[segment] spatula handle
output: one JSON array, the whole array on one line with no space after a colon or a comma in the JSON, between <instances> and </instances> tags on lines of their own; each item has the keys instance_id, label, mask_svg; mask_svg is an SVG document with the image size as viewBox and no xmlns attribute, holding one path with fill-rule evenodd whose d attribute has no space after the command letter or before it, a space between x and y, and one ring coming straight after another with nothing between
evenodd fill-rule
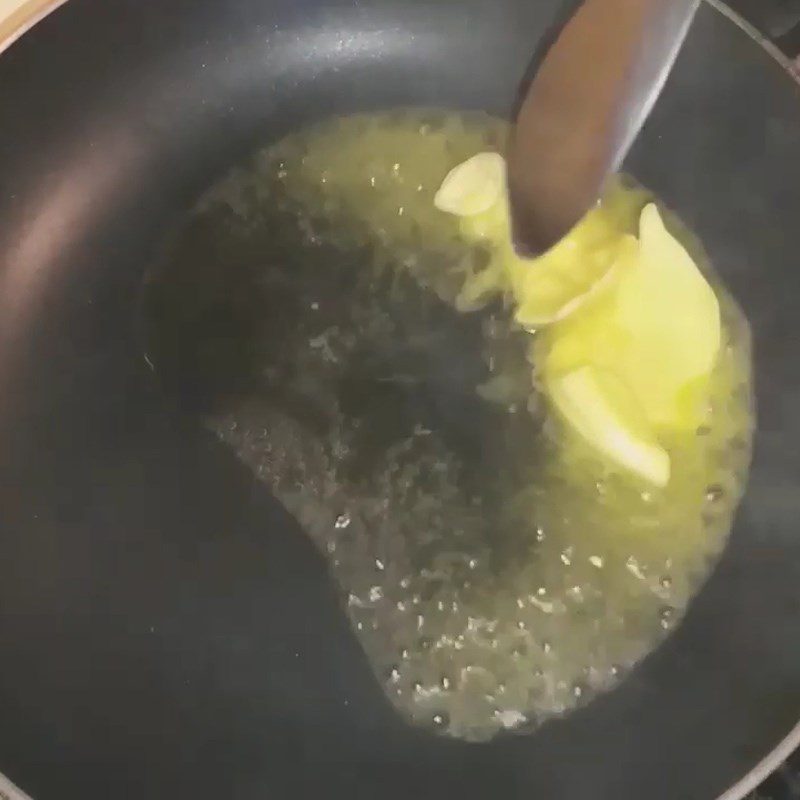
<instances>
[{"instance_id":1,"label":"spatula handle","mask_svg":"<svg viewBox=\"0 0 800 800\"><path fill-rule=\"evenodd\" d=\"M620 166L665 83L700 0L583 0L555 35L541 59L521 105L509 148L509 185L516 239L522 249L538 253L555 243L571 229L599 197L608 178Z\"/></svg>"}]
</instances>

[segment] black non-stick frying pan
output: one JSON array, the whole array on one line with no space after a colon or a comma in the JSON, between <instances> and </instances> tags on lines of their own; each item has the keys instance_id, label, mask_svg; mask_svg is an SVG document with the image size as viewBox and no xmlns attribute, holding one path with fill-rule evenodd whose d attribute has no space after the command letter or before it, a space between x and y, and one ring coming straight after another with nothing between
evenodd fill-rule
<instances>
[{"instance_id":1,"label":"black non-stick frying pan","mask_svg":"<svg viewBox=\"0 0 800 800\"><path fill-rule=\"evenodd\" d=\"M0 639L0 769L38 800L145 798L516 798L556 800L703 800L741 797L800 740L800 323L800 92L777 57L721 6L704 4L669 84L625 168L654 190L696 230L753 324L760 428L751 479L728 550L677 632L614 691L534 733L472 746L409 729L391 711L339 609L322 561L296 523L235 459L163 396L141 355L138 296L142 277L169 232L202 191L250 151L309 121L350 111L410 105L476 108L507 115L531 52L558 9L555 0L70 0L6 51L0 60Z\"/></svg>"}]
</instances>

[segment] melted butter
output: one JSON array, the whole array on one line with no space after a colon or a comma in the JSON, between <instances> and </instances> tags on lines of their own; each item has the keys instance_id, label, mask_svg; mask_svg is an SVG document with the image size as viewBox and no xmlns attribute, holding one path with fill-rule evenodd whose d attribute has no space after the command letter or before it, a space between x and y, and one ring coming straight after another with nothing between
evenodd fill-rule
<instances>
[{"instance_id":1,"label":"melted butter","mask_svg":"<svg viewBox=\"0 0 800 800\"><path fill-rule=\"evenodd\" d=\"M663 492L643 487L597 458L589 447L565 438L532 377L531 336L513 322L504 286L490 286L466 314L458 301L467 285L484 277L491 254L465 239L455 219L432 208L433 197L447 171L477 151L503 148L504 125L484 115L407 111L336 119L292 135L263 151L206 195L153 272L147 294L151 357L168 387L192 403L207 424L293 513L326 558L348 617L390 701L407 720L453 736L483 741L503 729L524 729L575 707L616 682L675 626L723 547L747 475L753 426L748 328L738 309L715 282L723 311L723 346L711 382L709 417L701 429L679 433L669 442L674 478Z\"/></svg>"}]
</instances>

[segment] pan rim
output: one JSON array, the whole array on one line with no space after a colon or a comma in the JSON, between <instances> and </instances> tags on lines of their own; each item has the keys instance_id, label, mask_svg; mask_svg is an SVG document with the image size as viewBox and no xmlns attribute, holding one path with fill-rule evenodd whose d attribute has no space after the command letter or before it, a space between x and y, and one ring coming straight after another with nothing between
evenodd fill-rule
<instances>
[{"instance_id":1,"label":"pan rim","mask_svg":"<svg viewBox=\"0 0 800 800\"><path fill-rule=\"evenodd\" d=\"M719 796L716 800L741 800L757 788L785 762L800 745L800 720L794 728L748 772ZM22 0L21 5L4 18L0 18L0 55L36 25L65 4L69 0ZM702 0L735 25L765 51L784 71L788 79L800 83L800 76L793 69L792 61L756 28L721 0ZM9 800L32 800L29 796L11 782L4 774L0 772L0 797Z\"/></svg>"},{"instance_id":2,"label":"pan rim","mask_svg":"<svg viewBox=\"0 0 800 800\"><path fill-rule=\"evenodd\" d=\"M4 18L0 18L0 55L39 22L63 5L68 0L23 0L20 5Z\"/></svg>"}]
</instances>

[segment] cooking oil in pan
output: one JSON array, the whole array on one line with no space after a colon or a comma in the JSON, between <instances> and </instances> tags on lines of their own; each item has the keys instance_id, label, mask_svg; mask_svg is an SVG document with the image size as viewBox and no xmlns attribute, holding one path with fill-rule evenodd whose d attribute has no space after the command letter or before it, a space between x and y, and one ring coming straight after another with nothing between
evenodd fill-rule
<instances>
[{"instance_id":1,"label":"cooking oil in pan","mask_svg":"<svg viewBox=\"0 0 800 800\"><path fill-rule=\"evenodd\" d=\"M515 326L501 299L467 311L455 308L462 288L485 264L488 253L463 241L453 220L433 210L433 195L450 168L479 150L503 149L504 124L485 115L402 111L338 119L297 133L266 149L207 194L153 272L147 289L150 354L163 378L292 512L327 559L352 626L390 700L409 721L458 737L482 741L505 729L524 729L577 706L614 683L676 624L723 546L747 475L753 422L747 323L718 284L725 339L713 374L708 421L671 444L672 478L666 489L650 489L583 449L558 447L559 432L532 375L530 334Z\"/></svg>"}]
</instances>

